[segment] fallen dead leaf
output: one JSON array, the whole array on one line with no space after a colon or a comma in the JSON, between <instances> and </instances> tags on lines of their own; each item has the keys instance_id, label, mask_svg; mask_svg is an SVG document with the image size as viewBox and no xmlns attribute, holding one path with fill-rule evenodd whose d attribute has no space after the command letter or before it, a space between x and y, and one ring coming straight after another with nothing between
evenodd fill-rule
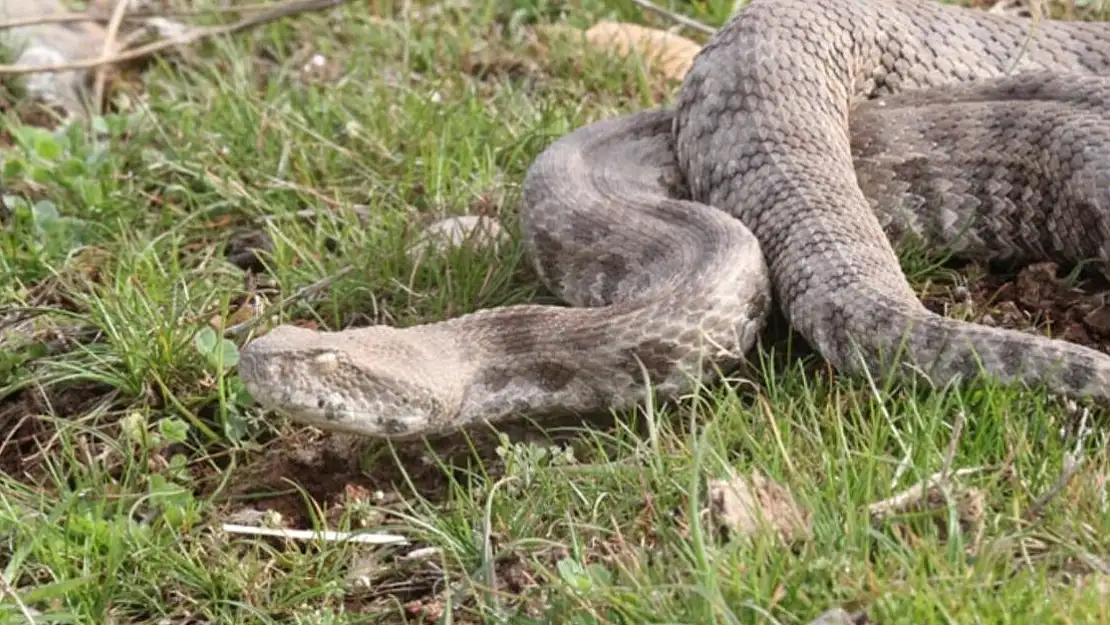
<instances>
[{"instance_id":1,"label":"fallen dead leaf","mask_svg":"<svg viewBox=\"0 0 1110 625\"><path fill-rule=\"evenodd\" d=\"M343 486L343 492L337 501L326 510L326 520L333 525L339 525L344 515L349 515L349 521L353 527L364 528L376 525L382 521L382 513L374 506L385 498L382 492L373 492L364 486L353 483L348 483Z\"/></svg>"},{"instance_id":2,"label":"fallen dead leaf","mask_svg":"<svg viewBox=\"0 0 1110 625\"><path fill-rule=\"evenodd\" d=\"M446 611L446 602L442 599L438 597L427 599L415 600L405 605L405 609L412 615L420 618L422 622L431 623L440 622Z\"/></svg>"},{"instance_id":3,"label":"fallen dead leaf","mask_svg":"<svg viewBox=\"0 0 1110 625\"><path fill-rule=\"evenodd\" d=\"M735 475L729 479L709 480L708 487L711 516L731 533L746 537L750 537L767 530L772 530L786 542L791 543L808 539L811 533L809 513L800 507L789 490L765 477L757 470L746 476Z\"/></svg>"},{"instance_id":4,"label":"fallen dead leaf","mask_svg":"<svg viewBox=\"0 0 1110 625\"><path fill-rule=\"evenodd\" d=\"M1089 589L1093 590L1096 595L1104 599L1110 600L1110 574L1094 573L1093 574L1083 575L1076 578L1074 584L1076 589L1082 591Z\"/></svg>"},{"instance_id":5,"label":"fallen dead leaf","mask_svg":"<svg viewBox=\"0 0 1110 625\"><path fill-rule=\"evenodd\" d=\"M680 80L684 77L701 48L699 44L680 35L661 30L624 22L600 21L585 32L586 39L591 45L621 56L637 55L647 61L648 71L656 71L673 80Z\"/></svg>"},{"instance_id":6,"label":"fallen dead leaf","mask_svg":"<svg viewBox=\"0 0 1110 625\"><path fill-rule=\"evenodd\" d=\"M107 264L111 257L110 253L104 248L90 245L80 248L71 258L72 266L77 274L87 281L95 283L100 282L102 268Z\"/></svg>"},{"instance_id":7,"label":"fallen dead leaf","mask_svg":"<svg viewBox=\"0 0 1110 625\"><path fill-rule=\"evenodd\" d=\"M213 315L209 320L209 324L214 330L222 331L233 326L250 321L262 313L262 303L257 296L251 296L228 315L225 321L220 314Z\"/></svg>"}]
</instances>

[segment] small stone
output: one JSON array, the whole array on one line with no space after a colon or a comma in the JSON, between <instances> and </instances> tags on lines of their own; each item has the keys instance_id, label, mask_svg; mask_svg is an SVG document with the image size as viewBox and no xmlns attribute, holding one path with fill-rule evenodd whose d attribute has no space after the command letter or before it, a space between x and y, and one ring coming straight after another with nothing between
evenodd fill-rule
<instances>
[{"instance_id":1,"label":"small stone","mask_svg":"<svg viewBox=\"0 0 1110 625\"><path fill-rule=\"evenodd\" d=\"M237 510L229 514L225 520L229 523L241 525L262 526L266 519L266 511L248 507Z\"/></svg>"},{"instance_id":2,"label":"small stone","mask_svg":"<svg viewBox=\"0 0 1110 625\"><path fill-rule=\"evenodd\" d=\"M441 549L434 547L422 547L414 550L403 555L402 558L406 560L424 560L433 558L441 554Z\"/></svg>"},{"instance_id":3,"label":"small stone","mask_svg":"<svg viewBox=\"0 0 1110 625\"><path fill-rule=\"evenodd\" d=\"M818 616L815 620L811 621L809 625L866 625L870 622L865 612L858 612L850 613L838 607L829 610Z\"/></svg>"},{"instance_id":4,"label":"small stone","mask_svg":"<svg viewBox=\"0 0 1110 625\"><path fill-rule=\"evenodd\" d=\"M1083 321L1085 325L1096 333L1104 335L1110 334L1110 306L1100 306L1089 313L1084 317Z\"/></svg>"},{"instance_id":5,"label":"small stone","mask_svg":"<svg viewBox=\"0 0 1110 625\"><path fill-rule=\"evenodd\" d=\"M447 218L434 223L428 227L418 241L408 249L408 253L415 258L431 250L443 253L454 247L458 247L466 243L473 244L477 249L492 245L494 249L504 239L505 234L500 224L494 219L483 216L464 215Z\"/></svg>"}]
</instances>

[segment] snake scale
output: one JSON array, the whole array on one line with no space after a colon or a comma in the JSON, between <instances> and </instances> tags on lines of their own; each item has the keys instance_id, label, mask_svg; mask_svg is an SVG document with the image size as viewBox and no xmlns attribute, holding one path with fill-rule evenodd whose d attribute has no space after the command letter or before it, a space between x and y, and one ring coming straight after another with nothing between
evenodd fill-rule
<instances>
[{"instance_id":1,"label":"snake scale","mask_svg":"<svg viewBox=\"0 0 1110 625\"><path fill-rule=\"evenodd\" d=\"M440 322L404 328L374 326L328 333L282 325L245 346L239 374L257 402L324 429L399 438L439 433L482 421L629 407L643 400L646 385L671 398L744 362L776 302L793 328L841 373L883 376L911 373L939 385L983 375L1072 397L1110 398L1110 356L1072 343L949 319L926 310L910 288L891 243L904 236L972 260L1095 262L1106 273L1110 224L1110 30L1102 23L1025 19L919 0L753 0L716 34L695 59L673 106L591 123L557 140L537 157L525 178L520 214L523 237L540 279L570 307L527 305L492 308Z\"/></svg>"}]
</instances>

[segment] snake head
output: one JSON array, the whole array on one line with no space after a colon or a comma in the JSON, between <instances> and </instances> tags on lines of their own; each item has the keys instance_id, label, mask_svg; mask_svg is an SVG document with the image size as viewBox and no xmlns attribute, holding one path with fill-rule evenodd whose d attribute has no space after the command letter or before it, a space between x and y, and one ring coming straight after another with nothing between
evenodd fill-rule
<instances>
[{"instance_id":1,"label":"snake head","mask_svg":"<svg viewBox=\"0 0 1110 625\"><path fill-rule=\"evenodd\" d=\"M461 393L450 393L453 386L450 371L442 366L443 355L430 349L406 330L378 326L334 332L324 332L289 326L280 326L242 348L238 368L240 377L253 398L263 406L286 414L295 421L325 430L388 438L408 438L432 433L449 426L461 403Z\"/></svg>"}]
</instances>

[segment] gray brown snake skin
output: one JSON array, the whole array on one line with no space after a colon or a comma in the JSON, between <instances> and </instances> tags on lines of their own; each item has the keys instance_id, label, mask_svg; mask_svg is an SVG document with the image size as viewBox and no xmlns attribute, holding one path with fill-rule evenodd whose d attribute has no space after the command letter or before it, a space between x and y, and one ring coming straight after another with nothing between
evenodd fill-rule
<instances>
[{"instance_id":1,"label":"gray brown snake skin","mask_svg":"<svg viewBox=\"0 0 1110 625\"><path fill-rule=\"evenodd\" d=\"M328 333L281 326L243 348L239 373L257 402L324 429L395 438L433 434L500 418L625 408L643 401L645 379L660 396L673 397L740 364L763 328L774 296L792 327L841 373L880 376L911 372L940 385L985 374L1005 383L1025 383L1068 397L1110 398L1110 357L1077 344L943 318L918 302L900 267L891 241L906 235L970 259L1096 261L1104 271L1110 250L1110 30L1106 24L1024 19L941 5L932 0L753 0L698 54L672 109L647 111L588 125L555 142L538 157L526 176L521 213L524 240L544 284L573 307L526 305L484 310L447 321L401 329L379 326Z\"/></svg>"}]
</instances>

